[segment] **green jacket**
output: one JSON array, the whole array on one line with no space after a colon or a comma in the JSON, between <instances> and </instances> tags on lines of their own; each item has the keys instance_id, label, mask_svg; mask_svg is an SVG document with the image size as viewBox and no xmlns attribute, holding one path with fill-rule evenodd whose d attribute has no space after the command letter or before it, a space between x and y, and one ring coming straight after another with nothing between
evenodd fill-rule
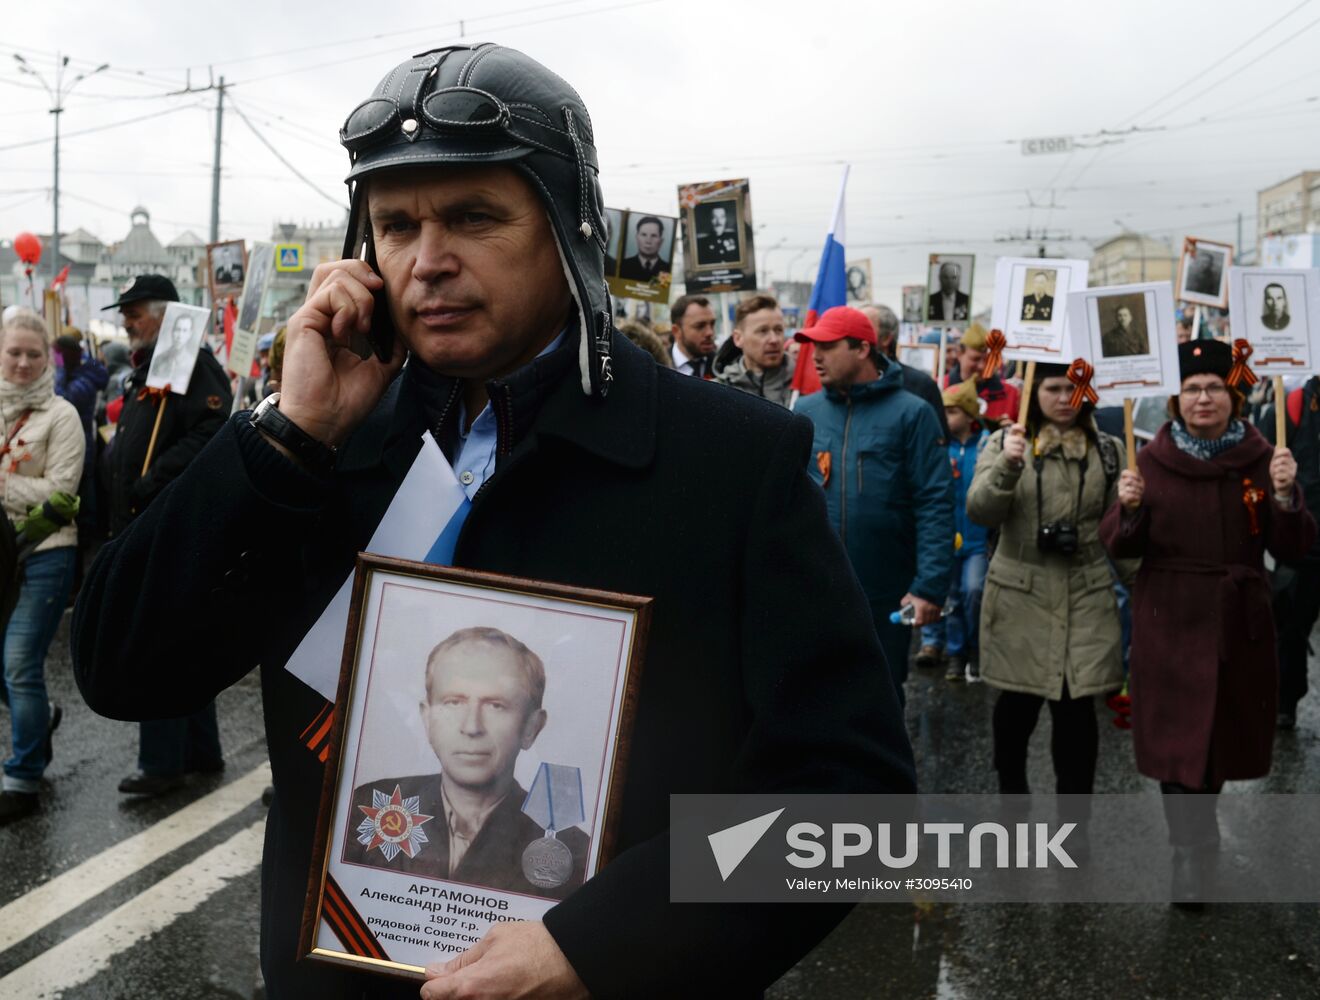
<instances>
[{"instance_id":1,"label":"green jacket","mask_svg":"<svg viewBox=\"0 0 1320 1000\"><path fill-rule=\"evenodd\" d=\"M1094 440L1084 439L1087 468L1079 508L1080 440L1069 435L1067 459L1057 439L1040 458L1041 515L1037 506L1037 475L1030 445L1024 467L1016 470L1003 455L1003 433L995 433L982 451L966 501L970 519L1001 532L988 569L981 612L981 676L995 687L1061 699L1065 679L1071 697L1092 695L1120 687L1123 678L1120 625L1112 574L1098 534L1100 518L1117 497L1117 476L1110 483ZM1078 550L1073 556L1041 551L1036 544L1039 522L1073 521L1077 524ZM1123 468L1124 452L1121 442L1114 441L1119 469ZM1119 571L1128 579L1135 571L1135 564L1124 564Z\"/></svg>"}]
</instances>

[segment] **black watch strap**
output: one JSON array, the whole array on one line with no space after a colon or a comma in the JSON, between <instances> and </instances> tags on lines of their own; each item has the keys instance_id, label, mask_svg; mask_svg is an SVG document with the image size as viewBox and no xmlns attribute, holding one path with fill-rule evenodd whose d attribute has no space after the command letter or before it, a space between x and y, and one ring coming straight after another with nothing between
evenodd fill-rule
<instances>
[{"instance_id":1,"label":"black watch strap","mask_svg":"<svg viewBox=\"0 0 1320 1000\"><path fill-rule=\"evenodd\" d=\"M310 469L317 472L330 472L334 467L337 457L337 450L312 437L277 409L280 396L278 392L264 399L253 412L250 419L252 426L289 450L301 462Z\"/></svg>"}]
</instances>

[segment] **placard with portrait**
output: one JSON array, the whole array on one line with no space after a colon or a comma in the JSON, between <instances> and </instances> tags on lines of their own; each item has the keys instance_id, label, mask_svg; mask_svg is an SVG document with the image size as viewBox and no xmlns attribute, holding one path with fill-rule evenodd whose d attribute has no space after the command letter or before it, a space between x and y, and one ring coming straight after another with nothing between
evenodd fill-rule
<instances>
[{"instance_id":1,"label":"placard with portrait","mask_svg":"<svg viewBox=\"0 0 1320 1000\"><path fill-rule=\"evenodd\" d=\"M628 210L605 209L611 230L609 244L614 250L606 259L606 280L613 296L663 304L668 302L672 277L674 242L678 226L678 218Z\"/></svg>"},{"instance_id":2,"label":"placard with portrait","mask_svg":"<svg viewBox=\"0 0 1320 1000\"><path fill-rule=\"evenodd\" d=\"M1228 307L1228 273L1233 259L1233 245L1195 237L1186 237L1184 243L1179 265L1177 285L1177 298L1182 301L1223 309Z\"/></svg>"},{"instance_id":3,"label":"placard with portrait","mask_svg":"<svg viewBox=\"0 0 1320 1000\"><path fill-rule=\"evenodd\" d=\"M1229 273L1230 312L1234 338L1245 338L1254 349L1249 363L1253 371L1264 376L1313 374L1320 369L1320 270L1253 267L1231 267Z\"/></svg>"},{"instance_id":4,"label":"placard with portrait","mask_svg":"<svg viewBox=\"0 0 1320 1000\"><path fill-rule=\"evenodd\" d=\"M682 185L677 189L683 228L684 276L687 293L694 294L757 290L750 202L750 186L747 178Z\"/></svg>"},{"instance_id":5,"label":"placard with portrait","mask_svg":"<svg viewBox=\"0 0 1320 1000\"><path fill-rule=\"evenodd\" d=\"M1067 306L1072 355L1065 364L1080 356L1093 365L1092 386L1099 394L1123 398L1176 395L1180 387L1176 324L1172 291L1168 281L1091 288L1070 294Z\"/></svg>"},{"instance_id":6,"label":"placard with portrait","mask_svg":"<svg viewBox=\"0 0 1320 1000\"><path fill-rule=\"evenodd\" d=\"M996 263L995 296L992 312L992 328L1002 331L1005 339L1003 358L1052 363L1066 363L1072 359L1067 337L1069 293L1086 289L1089 266L1087 261L1074 259L1029 258L999 258Z\"/></svg>"},{"instance_id":7,"label":"placard with portrait","mask_svg":"<svg viewBox=\"0 0 1320 1000\"><path fill-rule=\"evenodd\" d=\"M313 861L302 939L304 955L419 979L426 964L446 960L474 945L498 921L536 920L598 871L612 853L651 600L363 554L359 555Z\"/></svg>"}]
</instances>

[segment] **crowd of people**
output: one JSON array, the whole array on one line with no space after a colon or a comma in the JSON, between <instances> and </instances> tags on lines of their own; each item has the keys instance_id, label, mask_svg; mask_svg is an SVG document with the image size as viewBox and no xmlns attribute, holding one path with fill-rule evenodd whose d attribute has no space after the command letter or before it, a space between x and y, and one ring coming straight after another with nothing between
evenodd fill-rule
<instances>
[{"instance_id":1,"label":"crowd of people","mask_svg":"<svg viewBox=\"0 0 1320 1000\"><path fill-rule=\"evenodd\" d=\"M1056 792L1091 792L1098 762L1097 698L1129 687L1138 768L1167 794L1206 803L1200 823L1170 810L1176 897L1190 901L1217 836L1212 804L1223 783L1267 774L1276 728L1292 726L1306 685L1306 640L1320 610L1313 504L1320 502L1319 379L1288 399L1293 453L1247 420L1226 344L1180 337L1181 391L1134 465L1059 366L1041 365L1029 386L986 366L987 331L972 322L960 333L942 384L897 358L899 321L887 306L835 307L792 335L774 297L745 297L723 342L710 298L686 294L671 304L668 331L625 322L616 337L602 277L604 242L592 198L595 151L585 108L563 80L511 49L459 46L407 60L348 121L466 83L555 122L512 167L488 160L517 134L471 132L460 149L428 112L401 138L384 121L346 126L355 180L353 212L386 218L370 257L322 265L282 337L262 344L270 368L257 409L231 415L236 387L205 346L183 395L144 384L172 284L161 275L138 276L113 304L129 337L125 359L49 333L40 316L19 311L5 319L0 347L0 490L16 533L58 493L84 497L80 523L58 525L26 554L4 645L5 693L14 722L0 821L34 812L60 717L47 700L41 667L78 572L83 575L72 627L74 674L95 711L140 722L138 769L118 786L125 795L170 795L193 773L223 768L214 696L259 665L275 781L263 895L263 966L274 995L338 994L355 973L295 961L322 766L295 737L325 702L281 667L347 573L430 430L452 466L486 470L466 487L471 509L452 550L455 565L658 597L624 789L617 858L538 922L499 927L464 966L429 971L423 996L448 996L445 983L487 974L518 995L674 995L692 980L728 996L773 981L842 916L830 908L686 907L679 922L668 900L668 797L680 772L688 791L910 792L918 787L901 713L909 664L995 687L992 765L1004 795L1028 794L1026 751L1043 705L1049 705ZM198 649L187 617L152 612L164 600L252 623ZM350 334L377 329L376 302L389 300L399 339L350 358ZM461 288L463 309L419 308L439 288ZM806 354L822 389L799 396L793 374ZM780 615L790 605L806 627L786 628ZM181 671L170 650L188 647L193 661Z\"/></svg>"}]
</instances>

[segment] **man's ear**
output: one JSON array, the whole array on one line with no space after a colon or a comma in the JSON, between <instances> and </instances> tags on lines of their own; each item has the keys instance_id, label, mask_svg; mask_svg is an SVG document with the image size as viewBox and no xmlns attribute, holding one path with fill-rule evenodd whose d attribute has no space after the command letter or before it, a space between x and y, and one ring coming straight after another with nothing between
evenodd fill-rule
<instances>
[{"instance_id":1,"label":"man's ear","mask_svg":"<svg viewBox=\"0 0 1320 1000\"><path fill-rule=\"evenodd\" d=\"M548 717L544 709L538 709L528 716L524 723L520 746L524 750L530 749L544 727Z\"/></svg>"},{"instance_id":2,"label":"man's ear","mask_svg":"<svg viewBox=\"0 0 1320 1000\"><path fill-rule=\"evenodd\" d=\"M732 332L732 338L735 346L741 349L743 348L742 339L742 331L739 327L735 326Z\"/></svg>"}]
</instances>

